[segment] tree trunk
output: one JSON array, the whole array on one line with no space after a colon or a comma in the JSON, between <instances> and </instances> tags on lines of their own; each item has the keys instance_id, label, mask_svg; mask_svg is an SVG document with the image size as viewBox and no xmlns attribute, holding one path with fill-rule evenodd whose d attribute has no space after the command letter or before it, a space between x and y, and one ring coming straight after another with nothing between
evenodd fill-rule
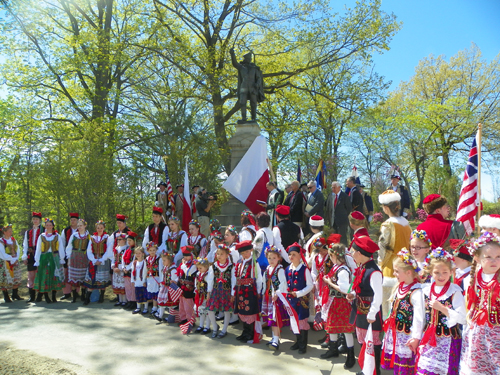
<instances>
[{"instance_id":1,"label":"tree trunk","mask_svg":"<svg viewBox=\"0 0 500 375\"><path fill-rule=\"evenodd\" d=\"M228 140L225 128L224 116L223 111L223 107L224 103L221 96L220 91L214 90L212 93L214 123L216 141L226 173L229 174L231 170L231 165L230 152Z\"/></svg>"}]
</instances>

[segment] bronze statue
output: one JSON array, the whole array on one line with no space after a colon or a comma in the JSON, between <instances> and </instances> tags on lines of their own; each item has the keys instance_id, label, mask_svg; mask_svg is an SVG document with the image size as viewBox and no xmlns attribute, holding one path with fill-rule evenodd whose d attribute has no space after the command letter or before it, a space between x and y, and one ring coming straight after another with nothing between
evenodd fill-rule
<instances>
[{"instance_id":1,"label":"bronze statue","mask_svg":"<svg viewBox=\"0 0 500 375\"><path fill-rule=\"evenodd\" d=\"M245 54L242 62L238 63L234 52L234 48L231 48L230 51L232 63L234 67L238 70L238 82L237 93L238 101L241 106L241 110L242 120L238 120L238 123L247 123L247 114L246 103L249 99L251 108L251 121L255 123L256 119L257 103L263 102L265 99L264 92L263 77L262 72L259 67L252 62L252 53Z\"/></svg>"}]
</instances>

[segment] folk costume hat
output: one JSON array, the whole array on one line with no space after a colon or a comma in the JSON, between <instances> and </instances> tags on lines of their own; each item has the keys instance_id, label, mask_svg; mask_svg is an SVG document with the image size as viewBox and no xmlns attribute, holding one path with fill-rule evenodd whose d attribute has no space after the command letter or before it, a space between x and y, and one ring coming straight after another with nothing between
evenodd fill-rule
<instances>
[{"instance_id":1,"label":"folk costume hat","mask_svg":"<svg viewBox=\"0 0 500 375\"><path fill-rule=\"evenodd\" d=\"M221 227L220 222L216 219L211 219L210 222L210 230L212 231L216 230L219 231Z\"/></svg>"},{"instance_id":2,"label":"folk costume hat","mask_svg":"<svg viewBox=\"0 0 500 375\"><path fill-rule=\"evenodd\" d=\"M116 234L116 238L117 242L119 240L126 240L127 238L127 234L123 233L118 233Z\"/></svg>"},{"instance_id":3,"label":"folk costume hat","mask_svg":"<svg viewBox=\"0 0 500 375\"><path fill-rule=\"evenodd\" d=\"M189 246L183 246L181 247L181 251L184 257L185 256L193 256L192 252L194 251L194 248L195 247L187 245Z\"/></svg>"},{"instance_id":4,"label":"folk costume hat","mask_svg":"<svg viewBox=\"0 0 500 375\"><path fill-rule=\"evenodd\" d=\"M217 239L221 241L225 240L224 239L224 235L220 232L216 230L215 230L210 233L210 237L213 239Z\"/></svg>"},{"instance_id":5,"label":"folk costume hat","mask_svg":"<svg viewBox=\"0 0 500 375\"><path fill-rule=\"evenodd\" d=\"M69 213L69 217L72 218L74 218L79 219L79 214L77 213Z\"/></svg>"},{"instance_id":6,"label":"folk costume hat","mask_svg":"<svg viewBox=\"0 0 500 375\"><path fill-rule=\"evenodd\" d=\"M396 192L391 189L384 191L383 193L379 195L379 203L385 205L387 205L393 202L398 202L402 199L401 198L400 194Z\"/></svg>"},{"instance_id":7,"label":"folk costume hat","mask_svg":"<svg viewBox=\"0 0 500 375\"><path fill-rule=\"evenodd\" d=\"M353 211L353 212L349 214L349 222L357 226L366 226L367 224L365 215L358 211Z\"/></svg>"},{"instance_id":8,"label":"folk costume hat","mask_svg":"<svg viewBox=\"0 0 500 375\"><path fill-rule=\"evenodd\" d=\"M251 241L248 240L237 243L235 246L235 249L240 253L244 252L248 250L252 250L253 249L253 245Z\"/></svg>"},{"instance_id":9,"label":"folk costume hat","mask_svg":"<svg viewBox=\"0 0 500 375\"><path fill-rule=\"evenodd\" d=\"M366 236L361 236L359 237L354 237L352 244L352 249L358 251L363 255L367 257L372 258L374 253L379 250L379 247L370 237Z\"/></svg>"},{"instance_id":10,"label":"folk costume hat","mask_svg":"<svg viewBox=\"0 0 500 375\"><path fill-rule=\"evenodd\" d=\"M255 227L257 226L256 223L255 217L251 211L247 209L246 209L242 211L241 216L242 217L247 217L250 222L250 224L254 226Z\"/></svg>"},{"instance_id":11,"label":"folk costume hat","mask_svg":"<svg viewBox=\"0 0 500 375\"><path fill-rule=\"evenodd\" d=\"M160 186L165 186L163 187L167 188L167 184L165 182L161 182L157 185L158 189Z\"/></svg>"},{"instance_id":12,"label":"folk costume hat","mask_svg":"<svg viewBox=\"0 0 500 375\"><path fill-rule=\"evenodd\" d=\"M470 256L469 250L467 246L468 245L467 241L459 239L450 239L449 242L451 249L454 250L453 253L454 256L465 260L472 263L473 259L471 255Z\"/></svg>"},{"instance_id":13,"label":"folk costume hat","mask_svg":"<svg viewBox=\"0 0 500 375\"><path fill-rule=\"evenodd\" d=\"M318 237L313 244L313 246L317 248L322 248L323 246L326 250L327 246L327 242L325 238L321 237Z\"/></svg>"},{"instance_id":14,"label":"folk costume hat","mask_svg":"<svg viewBox=\"0 0 500 375\"><path fill-rule=\"evenodd\" d=\"M315 227L320 227L325 225L324 220L321 216L317 215L313 215L315 216L310 217L309 222L310 226Z\"/></svg>"},{"instance_id":15,"label":"folk costume hat","mask_svg":"<svg viewBox=\"0 0 500 375\"><path fill-rule=\"evenodd\" d=\"M128 231L127 234L127 239L130 238L134 240L135 241L138 235L136 235L138 234L132 231Z\"/></svg>"},{"instance_id":16,"label":"folk costume hat","mask_svg":"<svg viewBox=\"0 0 500 375\"><path fill-rule=\"evenodd\" d=\"M342 235L333 233L327 238L326 243L329 245L333 244L337 244L341 242L341 236Z\"/></svg>"},{"instance_id":17,"label":"folk costume hat","mask_svg":"<svg viewBox=\"0 0 500 375\"><path fill-rule=\"evenodd\" d=\"M480 217L478 224L480 227L484 229L489 228L495 228L500 230L500 215L496 214L492 214L490 215L484 215Z\"/></svg>"},{"instance_id":18,"label":"folk costume hat","mask_svg":"<svg viewBox=\"0 0 500 375\"><path fill-rule=\"evenodd\" d=\"M152 211L154 215L155 214L162 215L163 213L163 209L159 207L154 206Z\"/></svg>"},{"instance_id":19,"label":"folk costume hat","mask_svg":"<svg viewBox=\"0 0 500 375\"><path fill-rule=\"evenodd\" d=\"M447 200L445 197L438 194L431 194L426 197L423 201L423 207L427 214L431 214L436 210L442 207L447 204Z\"/></svg>"},{"instance_id":20,"label":"folk costume hat","mask_svg":"<svg viewBox=\"0 0 500 375\"><path fill-rule=\"evenodd\" d=\"M119 221L125 222L128 217L124 215L120 214L116 214L116 220Z\"/></svg>"},{"instance_id":21,"label":"folk costume hat","mask_svg":"<svg viewBox=\"0 0 500 375\"><path fill-rule=\"evenodd\" d=\"M309 267L307 261L305 257L305 250L296 242L295 242L286 249L286 251L289 255L292 252L296 252L300 255L301 259L305 266L306 267L309 269Z\"/></svg>"},{"instance_id":22,"label":"folk costume hat","mask_svg":"<svg viewBox=\"0 0 500 375\"><path fill-rule=\"evenodd\" d=\"M277 214L283 217L291 215L290 214L290 207L285 205L278 205L275 210Z\"/></svg>"},{"instance_id":23,"label":"folk costume hat","mask_svg":"<svg viewBox=\"0 0 500 375\"><path fill-rule=\"evenodd\" d=\"M390 177L391 179L396 178L399 180L401 180L401 175L400 177L399 170L398 172L395 168Z\"/></svg>"},{"instance_id":24,"label":"folk costume hat","mask_svg":"<svg viewBox=\"0 0 500 375\"><path fill-rule=\"evenodd\" d=\"M32 212L32 217L37 217L41 219L42 217L42 213L40 212Z\"/></svg>"}]
</instances>

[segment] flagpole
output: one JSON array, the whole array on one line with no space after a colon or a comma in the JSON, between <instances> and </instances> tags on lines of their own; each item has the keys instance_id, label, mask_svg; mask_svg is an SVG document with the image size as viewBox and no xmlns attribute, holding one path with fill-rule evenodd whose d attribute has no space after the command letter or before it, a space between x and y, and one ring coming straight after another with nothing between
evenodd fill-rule
<instances>
[{"instance_id":1,"label":"flagpole","mask_svg":"<svg viewBox=\"0 0 500 375\"><path fill-rule=\"evenodd\" d=\"M478 224L481 216L482 205L481 192L481 153L482 145L481 147L482 141L482 124L478 123L477 142L477 146L478 168L478 175L477 179L478 191L478 208L477 213L476 228L477 234L479 237L480 233L480 228Z\"/></svg>"}]
</instances>

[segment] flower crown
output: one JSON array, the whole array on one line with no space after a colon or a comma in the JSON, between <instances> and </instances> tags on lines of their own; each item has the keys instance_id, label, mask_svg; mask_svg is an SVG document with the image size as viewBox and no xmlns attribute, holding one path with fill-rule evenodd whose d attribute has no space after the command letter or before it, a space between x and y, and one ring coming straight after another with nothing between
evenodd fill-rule
<instances>
[{"instance_id":1,"label":"flower crown","mask_svg":"<svg viewBox=\"0 0 500 375\"><path fill-rule=\"evenodd\" d=\"M199 257L195 259L193 263L196 265L207 266L211 265L207 258L205 258Z\"/></svg>"},{"instance_id":2,"label":"flower crown","mask_svg":"<svg viewBox=\"0 0 500 375\"><path fill-rule=\"evenodd\" d=\"M12 228L12 224L8 224L4 226L3 225L2 230L4 230L4 231L10 228Z\"/></svg>"},{"instance_id":3,"label":"flower crown","mask_svg":"<svg viewBox=\"0 0 500 375\"><path fill-rule=\"evenodd\" d=\"M78 222L82 223L83 225L87 226L87 222L83 219L79 219Z\"/></svg>"},{"instance_id":4,"label":"flower crown","mask_svg":"<svg viewBox=\"0 0 500 375\"><path fill-rule=\"evenodd\" d=\"M233 225L229 225L226 227L226 231L227 230L233 233L237 233L236 227Z\"/></svg>"},{"instance_id":5,"label":"flower crown","mask_svg":"<svg viewBox=\"0 0 500 375\"><path fill-rule=\"evenodd\" d=\"M406 264L412 266L413 268L417 273L421 271L420 267L419 267L417 262L413 256L411 254L406 248L402 248L397 254L400 259Z\"/></svg>"},{"instance_id":6,"label":"flower crown","mask_svg":"<svg viewBox=\"0 0 500 375\"><path fill-rule=\"evenodd\" d=\"M241 216L253 216L253 213L249 210L244 210L243 212L242 210Z\"/></svg>"},{"instance_id":7,"label":"flower crown","mask_svg":"<svg viewBox=\"0 0 500 375\"><path fill-rule=\"evenodd\" d=\"M330 244L328 248L329 252L339 257L345 257L346 253L346 249L345 247L341 247L341 249L334 248L336 247L334 246L338 244L333 243L331 244Z\"/></svg>"},{"instance_id":8,"label":"flower crown","mask_svg":"<svg viewBox=\"0 0 500 375\"><path fill-rule=\"evenodd\" d=\"M149 243L148 241L147 248L148 249L149 249L153 247L159 248L158 247L158 245L152 241L150 241Z\"/></svg>"},{"instance_id":9,"label":"flower crown","mask_svg":"<svg viewBox=\"0 0 500 375\"><path fill-rule=\"evenodd\" d=\"M433 259L439 259L453 261L454 259L453 255L444 250L440 247L437 248L432 250L430 254L430 258Z\"/></svg>"},{"instance_id":10,"label":"flower crown","mask_svg":"<svg viewBox=\"0 0 500 375\"><path fill-rule=\"evenodd\" d=\"M98 220L95 225L95 226L99 225L103 225L105 228L106 224L103 220Z\"/></svg>"},{"instance_id":11,"label":"flower crown","mask_svg":"<svg viewBox=\"0 0 500 375\"><path fill-rule=\"evenodd\" d=\"M218 249L227 251L228 252L229 252L229 248L226 244L222 243L224 244L219 244L217 247Z\"/></svg>"},{"instance_id":12,"label":"flower crown","mask_svg":"<svg viewBox=\"0 0 500 375\"><path fill-rule=\"evenodd\" d=\"M411 235L411 239L419 239L427 242L430 248L431 246L432 248L432 243L426 231L424 230L414 230Z\"/></svg>"},{"instance_id":13,"label":"flower crown","mask_svg":"<svg viewBox=\"0 0 500 375\"><path fill-rule=\"evenodd\" d=\"M314 247L318 247L320 248L324 246L326 244L322 242L320 242L322 241L318 238L313 244Z\"/></svg>"},{"instance_id":14,"label":"flower crown","mask_svg":"<svg viewBox=\"0 0 500 375\"><path fill-rule=\"evenodd\" d=\"M265 253L266 255L270 253L275 253L281 255L280 251L276 246L272 245L267 247L266 246Z\"/></svg>"},{"instance_id":15,"label":"flower crown","mask_svg":"<svg viewBox=\"0 0 500 375\"><path fill-rule=\"evenodd\" d=\"M179 218L175 216L171 216L168 220L169 221L173 221L179 223L180 221L180 219Z\"/></svg>"},{"instance_id":16,"label":"flower crown","mask_svg":"<svg viewBox=\"0 0 500 375\"><path fill-rule=\"evenodd\" d=\"M199 228L200 226L199 222L196 220L194 219L190 221L189 224L190 225L194 225Z\"/></svg>"},{"instance_id":17,"label":"flower crown","mask_svg":"<svg viewBox=\"0 0 500 375\"><path fill-rule=\"evenodd\" d=\"M500 245L500 237L493 233L489 232L484 232L480 237L472 242L468 248L471 256L474 256L479 249L484 246L490 242L494 242Z\"/></svg>"}]
</instances>

